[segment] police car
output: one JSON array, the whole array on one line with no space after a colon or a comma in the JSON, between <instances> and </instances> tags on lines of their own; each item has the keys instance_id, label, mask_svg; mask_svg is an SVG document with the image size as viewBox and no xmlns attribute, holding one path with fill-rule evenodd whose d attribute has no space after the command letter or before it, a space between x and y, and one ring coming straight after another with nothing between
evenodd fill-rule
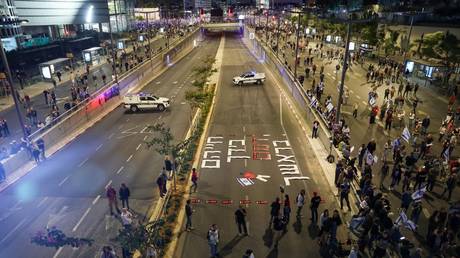
<instances>
[{"instance_id":1,"label":"police car","mask_svg":"<svg viewBox=\"0 0 460 258\"><path fill-rule=\"evenodd\" d=\"M155 109L161 111L163 111L170 106L170 100L167 98L155 96L151 94L140 93L134 94L125 95L123 99L123 104L124 108L133 112L137 112L141 110L151 109Z\"/></svg>"}]
</instances>

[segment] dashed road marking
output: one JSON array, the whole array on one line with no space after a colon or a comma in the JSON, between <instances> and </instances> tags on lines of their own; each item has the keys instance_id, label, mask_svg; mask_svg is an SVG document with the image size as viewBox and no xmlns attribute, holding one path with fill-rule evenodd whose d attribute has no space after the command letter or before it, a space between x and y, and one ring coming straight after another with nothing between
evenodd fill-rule
<instances>
[{"instance_id":1,"label":"dashed road marking","mask_svg":"<svg viewBox=\"0 0 460 258\"><path fill-rule=\"evenodd\" d=\"M89 207L85 212L78 222L74 227L72 230L72 232L75 232L83 221L90 211L91 209L91 207Z\"/></svg>"},{"instance_id":2,"label":"dashed road marking","mask_svg":"<svg viewBox=\"0 0 460 258\"><path fill-rule=\"evenodd\" d=\"M54 255L53 258L57 258L62 251L63 249L64 248L60 247L59 248Z\"/></svg>"},{"instance_id":3,"label":"dashed road marking","mask_svg":"<svg viewBox=\"0 0 460 258\"><path fill-rule=\"evenodd\" d=\"M128 162L132 159L133 155L134 154L131 154L126 161L127 162Z\"/></svg>"},{"instance_id":4,"label":"dashed road marking","mask_svg":"<svg viewBox=\"0 0 460 258\"><path fill-rule=\"evenodd\" d=\"M145 136L144 136L143 140L146 141L148 137L147 135Z\"/></svg>"},{"instance_id":5,"label":"dashed road marking","mask_svg":"<svg viewBox=\"0 0 460 258\"><path fill-rule=\"evenodd\" d=\"M141 143L136 147L136 151L140 149L139 148L143 145Z\"/></svg>"},{"instance_id":6,"label":"dashed road marking","mask_svg":"<svg viewBox=\"0 0 460 258\"><path fill-rule=\"evenodd\" d=\"M161 83L159 80L158 82L156 82L157 85Z\"/></svg>"},{"instance_id":7,"label":"dashed road marking","mask_svg":"<svg viewBox=\"0 0 460 258\"><path fill-rule=\"evenodd\" d=\"M366 101L362 101L363 104L366 105L367 105L367 102Z\"/></svg>"},{"instance_id":8,"label":"dashed road marking","mask_svg":"<svg viewBox=\"0 0 460 258\"><path fill-rule=\"evenodd\" d=\"M356 98L360 100L362 98L358 95L356 95Z\"/></svg>"},{"instance_id":9,"label":"dashed road marking","mask_svg":"<svg viewBox=\"0 0 460 258\"><path fill-rule=\"evenodd\" d=\"M113 133L109 135L108 138L109 139L111 139L114 135L114 133Z\"/></svg>"},{"instance_id":10,"label":"dashed road marking","mask_svg":"<svg viewBox=\"0 0 460 258\"><path fill-rule=\"evenodd\" d=\"M79 167L81 167L87 162L89 158L87 158L81 162L78 166Z\"/></svg>"},{"instance_id":11,"label":"dashed road marking","mask_svg":"<svg viewBox=\"0 0 460 258\"><path fill-rule=\"evenodd\" d=\"M25 218L23 219L9 232L5 236L0 242L0 244L7 240L12 234L16 231L25 223L26 219Z\"/></svg>"},{"instance_id":12,"label":"dashed road marking","mask_svg":"<svg viewBox=\"0 0 460 258\"><path fill-rule=\"evenodd\" d=\"M109 185L110 186L112 184L112 180L111 180L106 184L105 189L107 189Z\"/></svg>"},{"instance_id":13,"label":"dashed road marking","mask_svg":"<svg viewBox=\"0 0 460 258\"><path fill-rule=\"evenodd\" d=\"M96 149L97 152L103 145L104 144L100 144Z\"/></svg>"},{"instance_id":14,"label":"dashed road marking","mask_svg":"<svg viewBox=\"0 0 460 258\"><path fill-rule=\"evenodd\" d=\"M177 84L178 82L179 81L174 81L173 84Z\"/></svg>"},{"instance_id":15,"label":"dashed road marking","mask_svg":"<svg viewBox=\"0 0 460 258\"><path fill-rule=\"evenodd\" d=\"M99 195L93 200L92 204L95 205L99 199L100 199L101 195Z\"/></svg>"},{"instance_id":16,"label":"dashed road marking","mask_svg":"<svg viewBox=\"0 0 460 258\"><path fill-rule=\"evenodd\" d=\"M68 176L64 178L58 185L60 187L68 180L69 176Z\"/></svg>"},{"instance_id":17,"label":"dashed road marking","mask_svg":"<svg viewBox=\"0 0 460 258\"><path fill-rule=\"evenodd\" d=\"M124 168L124 166L122 166L117 170L116 174L120 174Z\"/></svg>"},{"instance_id":18,"label":"dashed road marking","mask_svg":"<svg viewBox=\"0 0 460 258\"><path fill-rule=\"evenodd\" d=\"M48 198L49 197L45 197L38 203L37 208L38 208L45 203Z\"/></svg>"}]
</instances>

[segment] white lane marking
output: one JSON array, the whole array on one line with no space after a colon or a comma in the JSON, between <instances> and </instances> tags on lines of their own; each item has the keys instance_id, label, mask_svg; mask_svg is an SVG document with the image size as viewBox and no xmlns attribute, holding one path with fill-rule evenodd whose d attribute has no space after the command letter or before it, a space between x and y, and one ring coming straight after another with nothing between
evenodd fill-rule
<instances>
[{"instance_id":1,"label":"white lane marking","mask_svg":"<svg viewBox=\"0 0 460 258\"><path fill-rule=\"evenodd\" d=\"M244 164L246 168L247 166L247 159L244 159Z\"/></svg>"},{"instance_id":2,"label":"white lane marking","mask_svg":"<svg viewBox=\"0 0 460 258\"><path fill-rule=\"evenodd\" d=\"M124 168L124 166L120 167L117 171L116 174L120 174L121 172Z\"/></svg>"},{"instance_id":3,"label":"white lane marking","mask_svg":"<svg viewBox=\"0 0 460 258\"><path fill-rule=\"evenodd\" d=\"M95 205L99 199L100 199L101 195L99 195L93 200L92 204Z\"/></svg>"},{"instance_id":4,"label":"white lane marking","mask_svg":"<svg viewBox=\"0 0 460 258\"><path fill-rule=\"evenodd\" d=\"M112 180L111 180L106 184L105 189L107 189L109 185L110 186L112 184Z\"/></svg>"},{"instance_id":5,"label":"white lane marking","mask_svg":"<svg viewBox=\"0 0 460 258\"><path fill-rule=\"evenodd\" d=\"M91 209L91 207L89 207L85 212L78 222L74 227L72 230L72 232L75 232L83 221L90 211Z\"/></svg>"},{"instance_id":6,"label":"white lane marking","mask_svg":"<svg viewBox=\"0 0 460 258\"><path fill-rule=\"evenodd\" d=\"M104 144L100 144L96 149L97 152L103 145Z\"/></svg>"},{"instance_id":7,"label":"white lane marking","mask_svg":"<svg viewBox=\"0 0 460 258\"><path fill-rule=\"evenodd\" d=\"M114 135L114 133L113 133L109 135L108 138L109 139L111 139Z\"/></svg>"},{"instance_id":8,"label":"white lane marking","mask_svg":"<svg viewBox=\"0 0 460 258\"><path fill-rule=\"evenodd\" d=\"M188 104L185 102L181 102L181 106L182 105Z\"/></svg>"},{"instance_id":9,"label":"white lane marking","mask_svg":"<svg viewBox=\"0 0 460 258\"><path fill-rule=\"evenodd\" d=\"M173 84L177 84L178 82L179 81L174 81Z\"/></svg>"},{"instance_id":10,"label":"white lane marking","mask_svg":"<svg viewBox=\"0 0 460 258\"><path fill-rule=\"evenodd\" d=\"M9 232L5 236L0 242L1 243L3 243L5 241L16 231L25 223L26 219L25 218L21 220L20 223L19 223Z\"/></svg>"},{"instance_id":11,"label":"white lane marking","mask_svg":"<svg viewBox=\"0 0 460 258\"><path fill-rule=\"evenodd\" d=\"M78 166L79 167L83 166L88 160L90 158L87 158L81 162Z\"/></svg>"},{"instance_id":12,"label":"white lane marking","mask_svg":"<svg viewBox=\"0 0 460 258\"><path fill-rule=\"evenodd\" d=\"M367 105L367 102L363 101L361 102L365 105Z\"/></svg>"},{"instance_id":13,"label":"white lane marking","mask_svg":"<svg viewBox=\"0 0 460 258\"><path fill-rule=\"evenodd\" d=\"M60 247L59 248L54 255L53 258L57 258L62 251L63 249L64 248Z\"/></svg>"},{"instance_id":14,"label":"white lane marking","mask_svg":"<svg viewBox=\"0 0 460 258\"><path fill-rule=\"evenodd\" d=\"M142 145L143 144L139 144L136 148L136 151L139 150L139 149Z\"/></svg>"},{"instance_id":15,"label":"white lane marking","mask_svg":"<svg viewBox=\"0 0 460 258\"><path fill-rule=\"evenodd\" d=\"M131 154L126 161L127 162L128 162L132 159L133 155L134 154Z\"/></svg>"},{"instance_id":16,"label":"white lane marking","mask_svg":"<svg viewBox=\"0 0 460 258\"><path fill-rule=\"evenodd\" d=\"M43 203L47 201L46 200L49 198L47 197L45 197L38 203L37 207L38 209L41 205L45 204Z\"/></svg>"},{"instance_id":17,"label":"white lane marking","mask_svg":"<svg viewBox=\"0 0 460 258\"><path fill-rule=\"evenodd\" d=\"M161 83L159 80L158 82L156 82L157 85Z\"/></svg>"},{"instance_id":18,"label":"white lane marking","mask_svg":"<svg viewBox=\"0 0 460 258\"><path fill-rule=\"evenodd\" d=\"M246 129L244 125L243 127L243 133L247 132L246 131Z\"/></svg>"},{"instance_id":19,"label":"white lane marking","mask_svg":"<svg viewBox=\"0 0 460 258\"><path fill-rule=\"evenodd\" d=\"M147 135L143 137L145 138L143 139L144 141L147 140L148 136Z\"/></svg>"},{"instance_id":20,"label":"white lane marking","mask_svg":"<svg viewBox=\"0 0 460 258\"><path fill-rule=\"evenodd\" d=\"M356 95L356 98L360 100L362 98L358 95Z\"/></svg>"},{"instance_id":21,"label":"white lane marking","mask_svg":"<svg viewBox=\"0 0 460 258\"><path fill-rule=\"evenodd\" d=\"M68 180L69 176L68 176L64 178L58 185L60 187Z\"/></svg>"}]
</instances>

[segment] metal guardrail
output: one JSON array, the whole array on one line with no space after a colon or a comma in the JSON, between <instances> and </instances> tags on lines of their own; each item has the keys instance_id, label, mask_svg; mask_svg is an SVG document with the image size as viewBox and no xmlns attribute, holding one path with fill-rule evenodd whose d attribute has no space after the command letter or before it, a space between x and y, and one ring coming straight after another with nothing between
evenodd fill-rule
<instances>
[{"instance_id":1,"label":"metal guardrail","mask_svg":"<svg viewBox=\"0 0 460 258\"><path fill-rule=\"evenodd\" d=\"M39 139L43 139L48 149L53 148L58 149L66 143L61 140L72 135L76 136L84 125L91 121L95 122L96 118L105 113L105 110L111 110L120 104L121 100L120 94L124 94L140 85L147 83L152 77L148 75L159 73L164 67L170 65L164 61L168 58L171 62L179 52L185 48L193 48L195 36L199 34L199 27L184 38L177 40L176 44L152 57L152 59L146 60L126 74L121 77L118 84L112 81L102 88L95 92L78 106L68 111L65 117L51 125L38 131L31 135L29 139L35 142ZM31 160L27 150L23 149L3 162L5 170L7 176L18 169L26 165ZM172 57L167 58L168 54Z\"/></svg>"}]
</instances>

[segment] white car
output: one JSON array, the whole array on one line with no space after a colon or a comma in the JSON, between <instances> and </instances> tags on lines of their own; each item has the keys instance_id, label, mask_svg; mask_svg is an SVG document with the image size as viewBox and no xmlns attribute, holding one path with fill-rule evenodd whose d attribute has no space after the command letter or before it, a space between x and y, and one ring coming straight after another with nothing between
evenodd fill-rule
<instances>
[{"instance_id":1,"label":"white car","mask_svg":"<svg viewBox=\"0 0 460 258\"><path fill-rule=\"evenodd\" d=\"M253 83L258 84L262 84L265 80L265 74L263 73L248 72L239 76L234 77L233 80L233 84L242 86L244 84L249 84Z\"/></svg>"},{"instance_id":2,"label":"white car","mask_svg":"<svg viewBox=\"0 0 460 258\"><path fill-rule=\"evenodd\" d=\"M138 94L132 94L124 96L123 100L123 104L124 108L129 110L133 112L136 112L140 110L151 109L156 109L160 111L163 111L170 106L170 102L168 98L161 97L157 97L151 94L144 94L140 93Z\"/></svg>"}]
</instances>

